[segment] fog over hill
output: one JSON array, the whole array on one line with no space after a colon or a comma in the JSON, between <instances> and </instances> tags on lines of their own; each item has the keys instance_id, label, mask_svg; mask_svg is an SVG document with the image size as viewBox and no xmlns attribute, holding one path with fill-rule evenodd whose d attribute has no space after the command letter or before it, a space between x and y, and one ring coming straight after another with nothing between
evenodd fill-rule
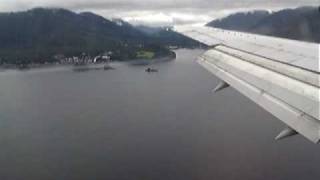
<instances>
[{"instance_id":1,"label":"fog over hill","mask_svg":"<svg viewBox=\"0 0 320 180\"><path fill-rule=\"evenodd\" d=\"M320 42L320 13L318 7L302 7L294 9L286 9L274 12L269 13L268 11L257 11L236 13L221 19L218 19L208 23L207 26L209 26L231 30L241 31L266 35L274 36L292 39L308 41L315 42Z\"/></svg>"}]
</instances>

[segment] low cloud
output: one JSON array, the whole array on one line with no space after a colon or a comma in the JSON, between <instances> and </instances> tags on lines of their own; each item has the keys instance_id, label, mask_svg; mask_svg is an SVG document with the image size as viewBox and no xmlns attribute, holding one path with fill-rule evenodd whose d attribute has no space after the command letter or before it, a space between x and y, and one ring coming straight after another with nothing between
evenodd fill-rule
<instances>
[{"instance_id":1,"label":"low cloud","mask_svg":"<svg viewBox=\"0 0 320 180\"><path fill-rule=\"evenodd\" d=\"M0 12L17 11L25 10L36 7L60 7L70 9L77 12L86 11L91 11L107 18L121 18L134 24L163 25L204 23L215 18L223 16L236 11L243 11L253 9L278 9L288 7L294 7L310 5L314 6L319 5L319 0L271 0L267 1L263 0L93 0L87 1L89 0L0 0Z\"/></svg>"}]
</instances>

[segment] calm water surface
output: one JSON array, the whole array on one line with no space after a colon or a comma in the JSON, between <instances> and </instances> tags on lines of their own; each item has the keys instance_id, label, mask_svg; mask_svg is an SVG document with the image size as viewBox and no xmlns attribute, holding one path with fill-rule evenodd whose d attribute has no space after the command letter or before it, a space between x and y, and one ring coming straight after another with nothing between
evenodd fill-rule
<instances>
[{"instance_id":1,"label":"calm water surface","mask_svg":"<svg viewBox=\"0 0 320 180\"><path fill-rule=\"evenodd\" d=\"M195 63L195 58L202 50L177 50L177 60L154 65L160 72L151 74L144 72L145 67L122 64L115 64L116 70L106 71L73 72L70 67L64 67L18 72L0 72L0 180L7 180L205 180L285 180L320 180L320 147L298 136L277 143L273 139L283 126L281 122L266 112L231 88L216 94L210 93L219 80Z\"/></svg>"}]
</instances>

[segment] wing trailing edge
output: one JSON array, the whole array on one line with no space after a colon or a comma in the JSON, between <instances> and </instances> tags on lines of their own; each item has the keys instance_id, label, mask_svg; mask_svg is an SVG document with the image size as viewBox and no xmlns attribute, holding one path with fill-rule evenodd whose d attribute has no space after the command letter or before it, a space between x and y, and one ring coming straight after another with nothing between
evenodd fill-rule
<instances>
[{"instance_id":1,"label":"wing trailing edge","mask_svg":"<svg viewBox=\"0 0 320 180\"><path fill-rule=\"evenodd\" d=\"M251 35L250 44L238 34L238 42L233 41L237 38L227 36L234 36L233 32L229 32L223 34L219 33L215 34L216 31L206 30L199 33L197 29L188 28L177 31L212 47L198 58L198 63L223 81L215 88L215 91L222 90L230 85L244 95L285 123L288 127L279 134L275 139L282 139L298 133L315 143L319 143L320 139L320 103L320 91L319 86L320 82L319 71L319 44L317 50L314 49L315 44L307 43L276 38L260 37L256 35ZM305 47L297 50L293 53L291 47ZM277 44L274 48L268 46L268 43ZM305 61L300 61L303 56ZM272 54L267 54L269 48L269 53L275 52ZM264 49L262 54L260 48ZM291 60L296 58L296 62ZM256 45L254 40L257 39ZM311 68L310 64L314 65ZM267 45L263 46L265 42Z\"/></svg>"}]
</instances>

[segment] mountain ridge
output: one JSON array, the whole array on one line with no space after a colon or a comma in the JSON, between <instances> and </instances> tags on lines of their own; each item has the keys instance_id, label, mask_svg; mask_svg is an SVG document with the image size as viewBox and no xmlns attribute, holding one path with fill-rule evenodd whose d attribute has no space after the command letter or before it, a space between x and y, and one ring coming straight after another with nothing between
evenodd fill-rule
<instances>
[{"instance_id":1,"label":"mountain ridge","mask_svg":"<svg viewBox=\"0 0 320 180\"><path fill-rule=\"evenodd\" d=\"M310 7L306 6L293 9L285 9L269 13L268 11L262 11L244 12L232 14L226 17L209 22L207 26L231 30L240 31L271 36L273 36L285 38L320 43L320 12L318 7ZM244 17L251 19L246 21ZM256 12L263 12L262 15L258 13ZM238 23L241 22L241 25Z\"/></svg>"},{"instance_id":2,"label":"mountain ridge","mask_svg":"<svg viewBox=\"0 0 320 180\"><path fill-rule=\"evenodd\" d=\"M62 54L66 56L77 56L84 53L94 56L107 51L113 51L113 59L122 60L128 60L136 58L137 51L142 50L149 50L154 51L156 55L160 55L164 53L170 53L166 46L177 44L183 46L183 42L167 42L163 39L151 36L141 31L125 21L120 22L114 22L103 17L90 12L75 13L66 9L58 8L35 8L30 10L20 12L0 13L0 64L7 63L12 63L16 64L23 63L37 63L52 62L56 61L53 57L58 54ZM191 46L197 44L184 36L184 40L191 42Z\"/></svg>"}]
</instances>

